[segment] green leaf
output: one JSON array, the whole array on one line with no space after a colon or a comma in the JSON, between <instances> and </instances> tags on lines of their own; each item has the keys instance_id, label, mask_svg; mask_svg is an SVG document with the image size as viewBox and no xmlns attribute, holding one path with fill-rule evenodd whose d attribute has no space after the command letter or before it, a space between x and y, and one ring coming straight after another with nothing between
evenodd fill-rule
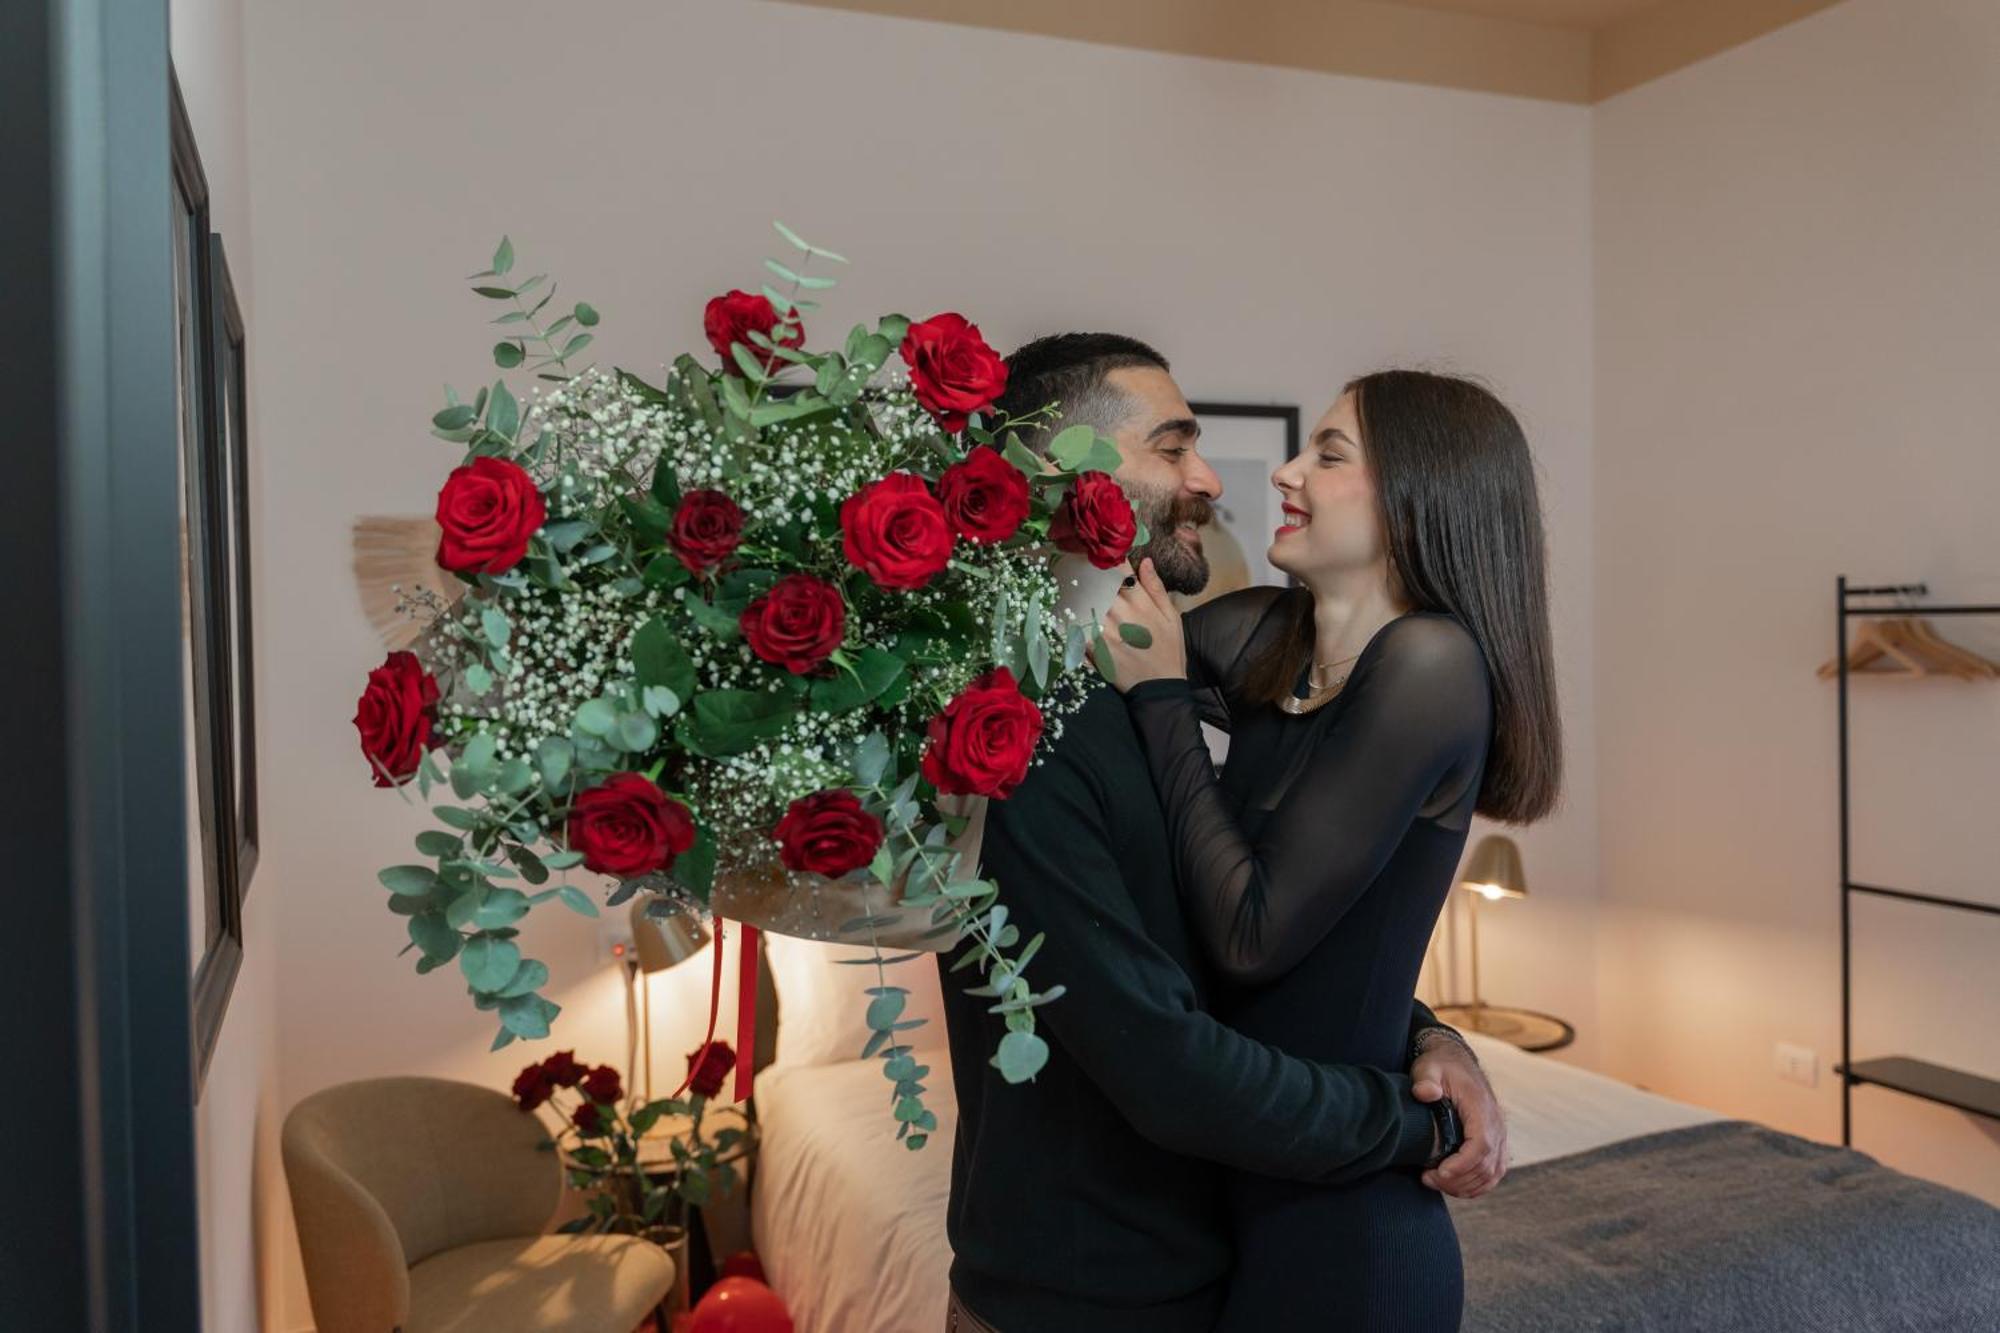
<instances>
[{"instance_id":1,"label":"green leaf","mask_svg":"<svg viewBox=\"0 0 2000 1333\"><path fill-rule=\"evenodd\" d=\"M1122 464L1123 458L1114 442L1100 436L1094 439L1089 450L1073 469L1079 473L1094 471L1114 474Z\"/></svg>"},{"instance_id":2,"label":"green leaf","mask_svg":"<svg viewBox=\"0 0 2000 1333\"><path fill-rule=\"evenodd\" d=\"M1024 445L1016 434L1010 431L1002 448L1002 456L1026 476L1032 478L1043 473L1044 469L1043 460Z\"/></svg>"},{"instance_id":3,"label":"green leaf","mask_svg":"<svg viewBox=\"0 0 2000 1333\"><path fill-rule=\"evenodd\" d=\"M1117 681L1117 673L1115 663L1109 645L1100 632L1093 630L1090 654L1094 664L1105 681L1115 686Z\"/></svg>"},{"instance_id":4,"label":"green leaf","mask_svg":"<svg viewBox=\"0 0 2000 1333\"><path fill-rule=\"evenodd\" d=\"M844 257L806 242L781 222L774 220L773 226L784 239L802 252L834 262L845 264L849 262Z\"/></svg>"},{"instance_id":5,"label":"green leaf","mask_svg":"<svg viewBox=\"0 0 2000 1333\"><path fill-rule=\"evenodd\" d=\"M593 335L588 333L580 333L571 337L564 345L559 355L562 359L566 360L589 345L593 340Z\"/></svg>"},{"instance_id":6,"label":"green leaf","mask_svg":"<svg viewBox=\"0 0 2000 1333\"><path fill-rule=\"evenodd\" d=\"M641 685L665 687L681 700L690 697L695 692L696 676L691 659L663 618L656 615L649 619L634 633L631 643L631 653L637 678Z\"/></svg>"},{"instance_id":7,"label":"green leaf","mask_svg":"<svg viewBox=\"0 0 2000 1333\"><path fill-rule=\"evenodd\" d=\"M405 865L389 867L378 872L378 881L393 892L419 896L427 894L437 887L439 880L435 871L426 866ZM428 833L419 835L420 839L433 835ZM418 850L426 850L420 845Z\"/></svg>"},{"instance_id":8,"label":"green leaf","mask_svg":"<svg viewBox=\"0 0 2000 1333\"><path fill-rule=\"evenodd\" d=\"M488 299L503 300L511 300L517 295L512 288L493 286L476 286L472 289L477 294Z\"/></svg>"},{"instance_id":9,"label":"green leaf","mask_svg":"<svg viewBox=\"0 0 2000 1333\"><path fill-rule=\"evenodd\" d=\"M861 649L852 659L852 674L845 670L833 677L815 681L811 688L812 706L819 711L842 712L859 707L883 694L905 671L906 663L894 654L871 647Z\"/></svg>"},{"instance_id":10,"label":"green leaf","mask_svg":"<svg viewBox=\"0 0 2000 1333\"><path fill-rule=\"evenodd\" d=\"M903 1013L906 1003L906 995L898 989L874 996L868 1007L866 1017L867 1024L871 1030L891 1029Z\"/></svg>"},{"instance_id":11,"label":"green leaf","mask_svg":"<svg viewBox=\"0 0 2000 1333\"><path fill-rule=\"evenodd\" d=\"M560 1012L560 1006L536 994L529 994L505 999L500 1004L499 1011L504 1028L523 1038L538 1039L548 1037L550 1021Z\"/></svg>"},{"instance_id":12,"label":"green leaf","mask_svg":"<svg viewBox=\"0 0 2000 1333\"><path fill-rule=\"evenodd\" d=\"M454 806L438 805L433 807L433 813L443 824L465 831L477 830L483 822L480 815L475 811Z\"/></svg>"},{"instance_id":13,"label":"green leaf","mask_svg":"<svg viewBox=\"0 0 2000 1333\"><path fill-rule=\"evenodd\" d=\"M488 607L481 612L481 624L483 633L488 643L495 647L503 647L508 643L511 631L507 616L496 608Z\"/></svg>"},{"instance_id":14,"label":"green leaf","mask_svg":"<svg viewBox=\"0 0 2000 1333\"><path fill-rule=\"evenodd\" d=\"M1050 441L1047 453L1065 471L1074 471L1092 451L1097 437L1094 428L1086 423L1065 428Z\"/></svg>"},{"instance_id":15,"label":"green leaf","mask_svg":"<svg viewBox=\"0 0 2000 1333\"><path fill-rule=\"evenodd\" d=\"M474 693L483 695L493 688L493 680L490 670L482 663L474 662L466 668L464 678L466 686Z\"/></svg>"},{"instance_id":16,"label":"green leaf","mask_svg":"<svg viewBox=\"0 0 2000 1333\"><path fill-rule=\"evenodd\" d=\"M607 738L616 728L618 720L617 709L605 699L592 699L580 706L577 712L575 722L576 729L590 735Z\"/></svg>"},{"instance_id":17,"label":"green leaf","mask_svg":"<svg viewBox=\"0 0 2000 1333\"><path fill-rule=\"evenodd\" d=\"M1045 1065L1049 1053L1045 1042L1031 1032L1011 1031L1002 1038L993 1061L1007 1082L1017 1084L1031 1079Z\"/></svg>"},{"instance_id":18,"label":"green leaf","mask_svg":"<svg viewBox=\"0 0 2000 1333\"><path fill-rule=\"evenodd\" d=\"M494 344L492 352L495 363L501 368L510 369L518 367L525 358L524 348L518 340L509 339Z\"/></svg>"},{"instance_id":19,"label":"green leaf","mask_svg":"<svg viewBox=\"0 0 2000 1333\"><path fill-rule=\"evenodd\" d=\"M724 376L720 382L722 397L730 414L738 420L747 422L751 412L751 406L743 381L733 376Z\"/></svg>"},{"instance_id":20,"label":"green leaf","mask_svg":"<svg viewBox=\"0 0 2000 1333\"><path fill-rule=\"evenodd\" d=\"M871 733L856 746L853 762L857 782L865 786L874 786L880 783L888 767L891 756L890 748L885 735L880 730Z\"/></svg>"},{"instance_id":21,"label":"green leaf","mask_svg":"<svg viewBox=\"0 0 2000 1333\"><path fill-rule=\"evenodd\" d=\"M1067 672L1076 669L1084 660L1088 652L1089 645L1087 631L1081 623L1070 624L1066 638L1063 660L1063 670Z\"/></svg>"},{"instance_id":22,"label":"green leaf","mask_svg":"<svg viewBox=\"0 0 2000 1333\"><path fill-rule=\"evenodd\" d=\"M441 963L457 955L464 938L447 923L442 913L433 911L411 917L408 924L409 937L423 953L426 959Z\"/></svg>"},{"instance_id":23,"label":"green leaf","mask_svg":"<svg viewBox=\"0 0 2000 1333\"><path fill-rule=\"evenodd\" d=\"M677 857L669 869L673 879L706 903L712 886L717 860L717 844L709 826L698 826L696 840L689 850Z\"/></svg>"},{"instance_id":24,"label":"green leaf","mask_svg":"<svg viewBox=\"0 0 2000 1333\"><path fill-rule=\"evenodd\" d=\"M479 928L491 930L507 927L528 913L530 906L526 895L517 890L509 888L495 888L488 893L475 910L473 921Z\"/></svg>"},{"instance_id":25,"label":"green leaf","mask_svg":"<svg viewBox=\"0 0 2000 1333\"><path fill-rule=\"evenodd\" d=\"M433 416L433 426L441 430L458 430L470 426L476 418L476 412L471 406L460 404L444 408Z\"/></svg>"},{"instance_id":26,"label":"green leaf","mask_svg":"<svg viewBox=\"0 0 2000 1333\"><path fill-rule=\"evenodd\" d=\"M642 753L651 748L658 739L659 729L653 718L643 712L627 712L619 717L616 733L616 741L619 747L629 753Z\"/></svg>"},{"instance_id":27,"label":"green leaf","mask_svg":"<svg viewBox=\"0 0 2000 1333\"><path fill-rule=\"evenodd\" d=\"M503 276L511 270L514 262L514 253L510 238L503 234L503 238L496 249L491 265L491 272L496 276Z\"/></svg>"},{"instance_id":28,"label":"green leaf","mask_svg":"<svg viewBox=\"0 0 2000 1333\"><path fill-rule=\"evenodd\" d=\"M503 381L496 381L493 392L488 404L486 422L487 428L511 441L519 427L519 406Z\"/></svg>"},{"instance_id":29,"label":"green leaf","mask_svg":"<svg viewBox=\"0 0 2000 1333\"><path fill-rule=\"evenodd\" d=\"M573 313L577 323L587 327L593 327L600 321L600 314L595 308L586 303L580 303L575 304Z\"/></svg>"},{"instance_id":30,"label":"green leaf","mask_svg":"<svg viewBox=\"0 0 2000 1333\"><path fill-rule=\"evenodd\" d=\"M416 849L423 854L434 856L452 856L457 854L463 849L463 840L451 834L436 830L427 830L416 835L415 842Z\"/></svg>"},{"instance_id":31,"label":"green leaf","mask_svg":"<svg viewBox=\"0 0 2000 1333\"><path fill-rule=\"evenodd\" d=\"M584 916L594 918L599 916L599 910L594 902L585 892L573 885L562 885L557 892L562 902L572 910Z\"/></svg>"},{"instance_id":32,"label":"green leaf","mask_svg":"<svg viewBox=\"0 0 2000 1333\"><path fill-rule=\"evenodd\" d=\"M512 941L488 935L478 935L467 941L459 955L460 968L468 983L475 991L494 992L505 986L514 976L521 962L520 950Z\"/></svg>"},{"instance_id":33,"label":"green leaf","mask_svg":"<svg viewBox=\"0 0 2000 1333\"><path fill-rule=\"evenodd\" d=\"M529 994L547 983L550 975L547 966L538 960L524 959L518 967L514 977L496 993L505 998L510 998Z\"/></svg>"},{"instance_id":34,"label":"green leaf","mask_svg":"<svg viewBox=\"0 0 2000 1333\"><path fill-rule=\"evenodd\" d=\"M796 712L796 702L787 695L745 690L713 690L695 696L690 706L681 713L675 734L690 749L714 759L742 752L782 732Z\"/></svg>"},{"instance_id":35,"label":"green leaf","mask_svg":"<svg viewBox=\"0 0 2000 1333\"><path fill-rule=\"evenodd\" d=\"M536 766L545 786L552 791L561 787L570 769L574 750L568 741L560 738L550 737L540 741L536 753Z\"/></svg>"},{"instance_id":36,"label":"green leaf","mask_svg":"<svg viewBox=\"0 0 2000 1333\"><path fill-rule=\"evenodd\" d=\"M543 857L544 864L553 870L567 869L581 864L583 859L582 853L574 850L563 850L548 854Z\"/></svg>"},{"instance_id":37,"label":"green leaf","mask_svg":"<svg viewBox=\"0 0 2000 1333\"><path fill-rule=\"evenodd\" d=\"M692 619L716 638L727 641L737 638L740 634L740 612L732 612L714 605L697 596L688 596L684 603Z\"/></svg>"},{"instance_id":38,"label":"green leaf","mask_svg":"<svg viewBox=\"0 0 2000 1333\"><path fill-rule=\"evenodd\" d=\"M1144 650L1152 647L1153 639L1151 631L1141 625L1129 623L1121 623L1118 628L1120 638L1135 649Z\"/></svg>"}]
</instances>

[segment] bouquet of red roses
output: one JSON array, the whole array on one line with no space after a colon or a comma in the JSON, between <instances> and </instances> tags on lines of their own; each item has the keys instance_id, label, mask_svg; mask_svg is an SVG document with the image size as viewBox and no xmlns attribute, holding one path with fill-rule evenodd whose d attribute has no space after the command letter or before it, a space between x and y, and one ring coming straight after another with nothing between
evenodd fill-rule
<instances>
[{"instance_id":1,"label":"bouquet of red roses","mask_svg":"<svg viewBox=\"0 0 2000 1333\"><path fill-rule=\"evenodd\" d=\"M704 1206L714 1194L727 1194L737 1183L737 1172L728 1160L746 1132L741 1127L725 1127L711 1137L703 1132L703 1110L720 1091L734 1058L727 1044L716 1043L690 1057L689 1097L628 1103L617 1069L609 1066L586 1067L567 1050L520 1070L511 1091L523 1111L535 1112L546 1105L557 1114L558 1127L545 1146L562 1152L568 1185L586 1194L588 1213L562 1225L558 1231L650 1235L665 1239L662 1229L685 1226L685 1205ZM646 1159L644 1144L663 1137L670 1152L671 1172ZM687 1121L672 1133L657 1128L663 1122Z\"/></svg>"},{"instance_id":2,"label":"bouquet of red roses","mask_svg":"<svg viewBox=\"0 0 2000 1333\"><path fill-rule=\"evenodd\" d=\"M425 973L455 962L477 1006L498 1016L496 1044L545 1036L558 1007L540 993L549 971L520 951L517 922L546 900L594 915L597 901L568 878L578 868L616 879L609 904L648 892L651 912L704 911L800 935L868 944L878 969L963 940L1009 1030L994 1058L1010 1079L1030 1078L1045 1058L1033 1011L1060 991L1034 992L1021 974L1033 951L962 854L981 799L1006 797L1077 692L1057 687L1091 653L1093 628L1058 616L1051 563L1064 550L1109 568L1142 536L1110 473L1118 451L1085 426L1060 432L1040 456L990 413L1006 382L1006 364L960 314L854 326L838 350L807 351L805 321L832 278L809 271L815 261L846 262L779 227L802 258L767 264L780 284L711 300L704 327L720 368L679 357L657 386L625 371L571 370L599 317L586 303L551 318L540 276L509 286L513 250L505 241L473 290L507 306L494 358L503 369L527 366L546 386L521 402L501 380L465 402L449 391L432 433L464 449L437 496L438 562L464 589L456 601L419 593L403 608L424 624L415 652L395 652L371 675L355 719L375 783L453 795L415 845L427 860L380 873ZM916 1147L934 1124L911 1070L902 990L882 977L870 994L870 1048L896 1084L900 1133ZM908 378L884 373L897 355Z\"/></svg>"}]
</instances>

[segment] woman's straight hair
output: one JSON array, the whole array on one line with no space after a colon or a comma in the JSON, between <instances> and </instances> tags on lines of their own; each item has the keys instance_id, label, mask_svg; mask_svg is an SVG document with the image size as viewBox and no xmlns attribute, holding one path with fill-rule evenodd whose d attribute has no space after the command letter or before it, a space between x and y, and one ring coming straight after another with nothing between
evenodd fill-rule
<instances>
[{"instance_id":1,"label":"woman's straight hair","mask_svg":"<svg viewBox=\"0 0 2000 1333\"><path fill-rule=\"evenodd\" d=\"M1485 657L1494 696L1493 734L1477 808L1479 814L1508 823L1528 824L1552 812L1562 784L1562 745L1549 622L1544 533L1535 472L1526 438L1514 414L1487 389L1467 379L1421 371L1391 370L1359 377L1344 388L1354 394L1366 461L1377 485L1386 546L1401 593L1416 609L1452 615L1471 633ZM1253 663L1246 683L1254 696L1277 700L1290 693L1311 654L1313 626L1311 598L1298 594L1288 600L1290 621Z\"/></svg>"}]
</instances>

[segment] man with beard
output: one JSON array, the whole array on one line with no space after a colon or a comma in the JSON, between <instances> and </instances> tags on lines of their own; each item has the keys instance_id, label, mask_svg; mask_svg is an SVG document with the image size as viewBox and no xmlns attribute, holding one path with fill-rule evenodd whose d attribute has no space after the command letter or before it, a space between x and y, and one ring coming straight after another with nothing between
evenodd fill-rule
<instances>
[{"instance_id":1,"label":"man with beard","mask_svg":"<svg viewBox=\"0 0 2000 1333\"><path fill-rule=\"evenodd\" d=\"M981 857L1024 937L1047 933L1035 970L1067 993L1037 1012L1051 1053L1032 1083L1008 1086L989 1059L1005 1023L947 971L943 990L959 1109L947 1230L955 1253L948 1328L959 1333L1172 1333L1211 1329L1221 1308L1231 1261L1221 1216L1221 1167L1331 1183L1386 1169L1426 1167L1425 1182L1463 1198L1486 1192L1504 1172L1504 1131L1493 1095L1468 1047L1413 1000L1409 1073L1298 1060L1235 1032L1204 1013L1199 961L1180 915L1163 817L1141 747L1119 695L1102 685L1065 722L1061 736L1008 800L990 806ZM1054 401L1061 409L1026 442L1037 448L1064 427L1084 422L1117 442L1123 461L1115 474L1149 533L1130 561L1150 557L1170 590L1197 592L1208 579L1200 535L1222 486L1198 452L1200 428L1160 354L1136 340L1110 334L1066 334L1031 342L1009 358L1009 386L994 416L1021 416ZM1073 557L1059 567L1066 611L1091 622L1110 605L1129 569L1098 570ZM1464 1145L1449 1153L1457 1127L1438 1107L1462 1116Z\"/></svg>"}]
</instances>

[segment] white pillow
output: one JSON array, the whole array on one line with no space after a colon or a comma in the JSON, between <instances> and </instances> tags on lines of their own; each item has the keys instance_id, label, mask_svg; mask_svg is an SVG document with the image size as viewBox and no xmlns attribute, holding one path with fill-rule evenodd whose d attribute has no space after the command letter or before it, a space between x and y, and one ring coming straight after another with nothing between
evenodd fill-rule
<instances>
[{"instance_id":1,"label":"white pillow","mask_svg":"<svg viewBox=\"0 0 2000 1333\"><path fill-rule=\"evenodd\" d=\"M778 997L779 1016L775 1064L820 1065L859 1059L871 1033L866 1022L867 990L882 983L874 967L840 963L841 959L870 957L865 947L808 940L768 933L762 939ZM928 954L886 968L886 982L909 990L903 1020L924 1019L924 1026L900 1034L902 1042L919 1050L940 1051L947 1044L937 956Z\"/></svg>"}]
</instances>

